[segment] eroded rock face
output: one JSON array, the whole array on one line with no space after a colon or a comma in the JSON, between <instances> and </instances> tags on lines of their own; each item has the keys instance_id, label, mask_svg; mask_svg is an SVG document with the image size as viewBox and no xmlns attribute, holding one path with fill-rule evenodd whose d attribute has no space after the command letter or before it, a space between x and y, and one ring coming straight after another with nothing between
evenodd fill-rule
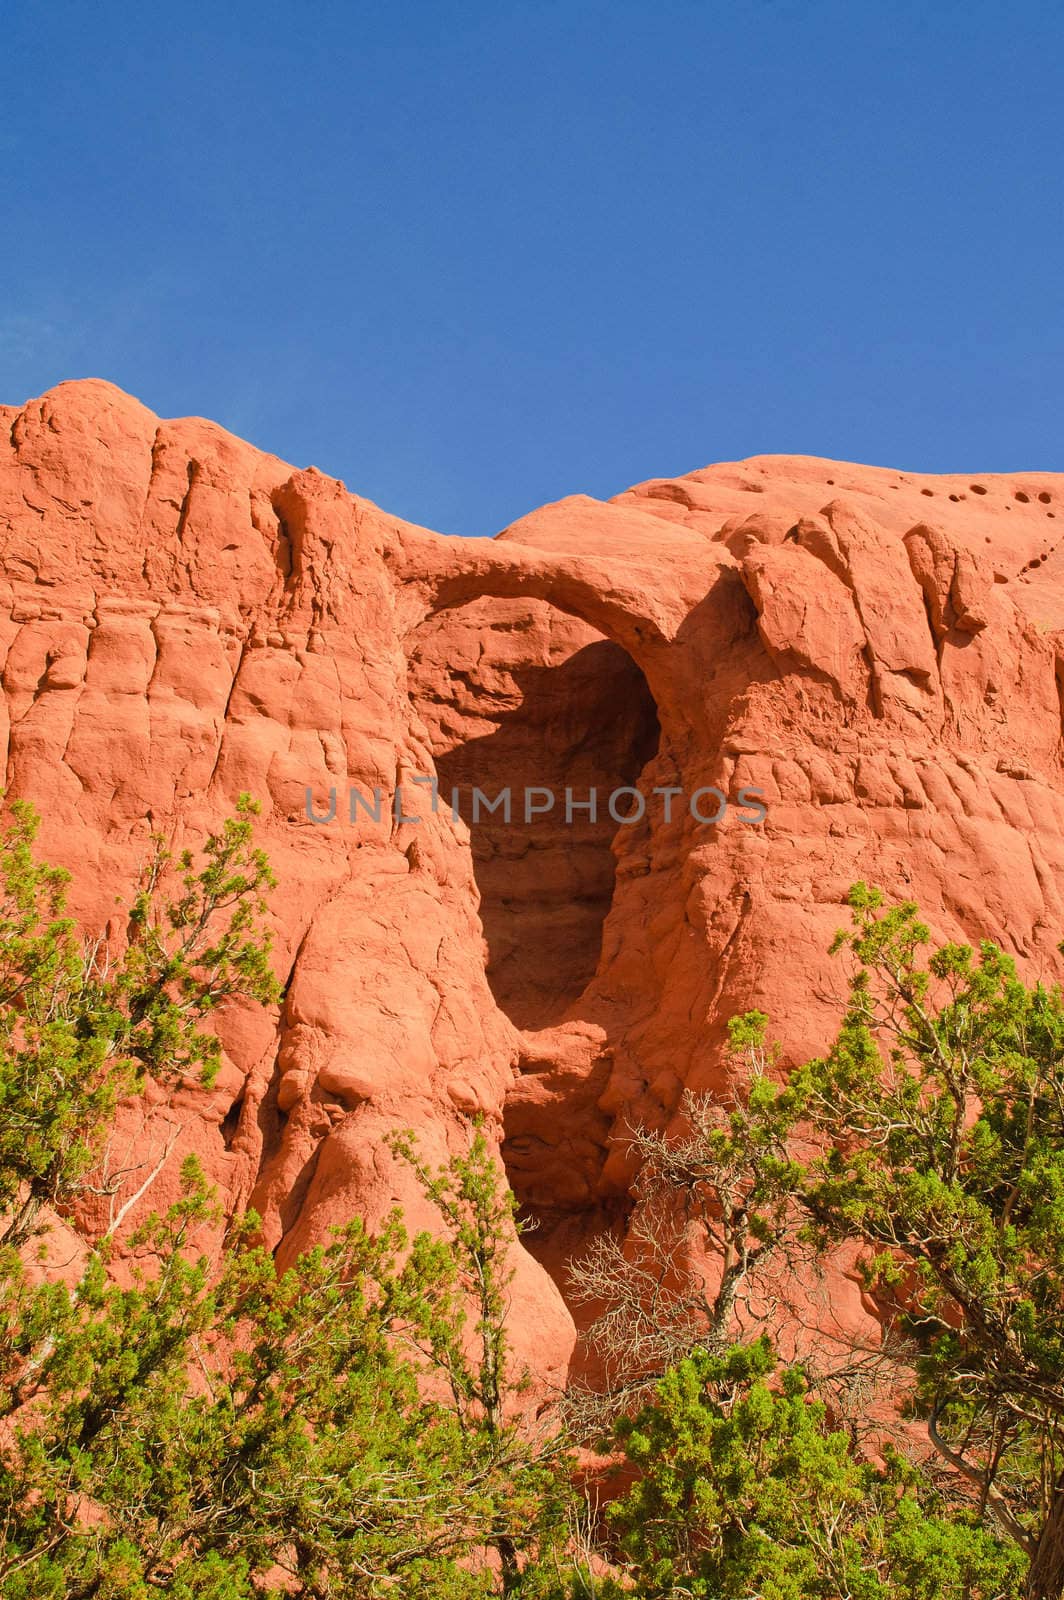
<instances>
[{"instance_id":1,"label":"eroded rock face","mask_svg":"<svg viewBox=\"0 0 1064 1600\"><path fill-rule=\"evenodd\" d=\"M399 1202L417 1225L432 1220L383 1141L391 1128L414 1127L432 1159L459 1145L473 1115L487 1117L521 1201L542 1223L519 1258L514 1324L546 1383L563 1378L574 1329L551 1272L591 1228L623 1218L631 1176L625 1129L637 1122L669 1123L683 1090L723 1087L722 1038L728 1016L755 1005L771 1014L789 1060L823 1047L836 1016L843 976L827 953L847 887L859 877L918 900L938 936L998 937L1031 974L1058 975L1064 921L1061 678L1064 655L1064 480L1048 475L924 477L807 458L763 457L638 486L605 503L578 496L532 513L492 541L450 539L400 522L313 469L298 472L202 421L163 422L117 389L96 381L64 385L22 408L0 408L0 650L7 795L30 797L43 815L42 850L76 871L76 913L90 929L111 929L155 830L181 844L201 838L247 789L263 802L263 840L282 883L273 903L278 974L289 987L279 1016L236 1008L220 1022L227 1062L213 1092L151 1096L122 1115L114 1142L148 1169L169 1143L174 1150L144 1205L165 1201L184 1151L196 1150L231 1208L254 1204L283 1259L355 1212L374 1221ZM647 798L643 819L620 825L602 808L622 785ZM734 801L715 826L692 817L688 798L713 786ZM472 788L513 791L513 819L472 810ZM526 824L521 799L530 785L554 790L556 807ZM766 821L743 822L734 800L742 788L761 791ZM459 792L458 817L413 780L432 776ZM384 796L378 819L347 806L350 791ZM318 826L306 814L308 787L322 816L335 789L337 817ZM563 805L599 788L599 816Z\"/></svg>"}]
</instances>

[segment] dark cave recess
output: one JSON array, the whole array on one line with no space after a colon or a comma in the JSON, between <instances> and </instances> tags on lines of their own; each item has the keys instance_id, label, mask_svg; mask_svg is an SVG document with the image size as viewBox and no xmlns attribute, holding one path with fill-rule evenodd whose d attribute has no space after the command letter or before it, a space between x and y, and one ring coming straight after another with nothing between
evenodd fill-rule
<instances>
[{"instance_id":1,"label":"dark cave recess","mask_svg":"<svg viewBox=\"0 0 1064 1600\"><path fill-rule=\"evenodd\" d=\"M615 866L611 843L618 826L605 803L614 790L633 785L659 745L657 712L643 673L627 653L582 622L540 601L483 599L429 618L410 639L410 695L428 731L443 799L458 790L458 809L471 828L473 864L481 899L480 913L488 949L487 977L498 1006L523 1030L554 1025L591 980L598 962L603 923L612 900ZM475 821L471 796L476 787L492 801L507 787L513 796L510 821L482 806ZM545 788L557 798L550 812L524 820L524 791ZM566 821L565 788L575 802L598 790L598 818L574 804Z\"/></svg>"}]
</instances>

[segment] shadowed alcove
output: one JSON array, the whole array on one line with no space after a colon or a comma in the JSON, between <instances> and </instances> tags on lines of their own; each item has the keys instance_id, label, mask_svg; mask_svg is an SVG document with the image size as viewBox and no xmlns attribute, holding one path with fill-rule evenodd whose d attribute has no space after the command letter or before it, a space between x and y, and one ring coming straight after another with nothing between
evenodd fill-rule
<instances>
[{"instance_id":1,"label":"shadowed alcove","mask_svg":"<svg viewBox=\"0 0 1064 1600\"><path fill-rule=\"evenodd\" d=\"M470 827L472 852L488 954L487 977L498 1006L522 1029L538 1029L554 1024L594 976L614 883L613 837L619 827L607 810L607 797L616 789L633 784L658 747L657 712L643 673L625 650L545 601L484 598L430 617L409 640L410 694L429 732L443 802L457 789L459 811ZM492 802L508 787L512 798L511 821L483 807L475 819L471 797L476 787ZM525 821L524 794L530 788L549 789L555 798L551 811ZM575 806L566 822L565 788L577 803L598 789L598 818Z\"/></svg>"}]
</instances>

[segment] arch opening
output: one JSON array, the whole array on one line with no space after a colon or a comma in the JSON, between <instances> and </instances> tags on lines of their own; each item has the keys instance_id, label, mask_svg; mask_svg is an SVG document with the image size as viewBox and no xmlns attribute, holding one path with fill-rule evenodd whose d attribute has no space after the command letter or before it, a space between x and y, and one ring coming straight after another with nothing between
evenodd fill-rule
<instances>
[{"instance_id":1,"label":"arch opening","mask_svg":"<svg viewBox=\"0 0 1064 1600\"><path fill-rule=\"evenodd\" d=\"M541 600L484 598L428 617L410 639L410 693L427 730L439 778L442 805L456 791L458 811L468 824L487 949L487 978L496 1002L519 1029L536 1030L555 1024L593 978L614 886L613 838L619 828L606 803L614 790L633 786L658 747L660 732L656 706L642 671L628 653L587 624ZM530 802L544 810L526 817L525 797L528 790L547 791ZM578 804L597 790L597 816ZM474 805L474 789L497 806ZM509 821L500 795L510 791Z\"/></svg>"}]
</instances>

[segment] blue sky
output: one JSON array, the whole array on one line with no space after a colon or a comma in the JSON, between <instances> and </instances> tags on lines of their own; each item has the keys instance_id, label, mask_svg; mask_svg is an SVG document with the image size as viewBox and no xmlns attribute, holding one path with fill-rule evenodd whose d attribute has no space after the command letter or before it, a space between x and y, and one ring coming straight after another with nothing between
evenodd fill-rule
<instances>
[{"instance_id":1,"label":"blue sky","mask_svg":"<svg viewBox=\"0 0 1064 1600\"><path fill-rule=\"evenodd\" d=\"M1064 9L1053 4L936 0L662 0L339 3L24 3L7 9L0 74L0 224L6 237L0 317L0 400L17 403L67 377L106 376L164 415L204 414L297 464L313 463L402 516L454 533L490 534L539 503L579 490L604 497L638 480L759 452L807 452L920 470L1062 470L1064 341L1061 73Z\"/></svg>"}]
</instances>

